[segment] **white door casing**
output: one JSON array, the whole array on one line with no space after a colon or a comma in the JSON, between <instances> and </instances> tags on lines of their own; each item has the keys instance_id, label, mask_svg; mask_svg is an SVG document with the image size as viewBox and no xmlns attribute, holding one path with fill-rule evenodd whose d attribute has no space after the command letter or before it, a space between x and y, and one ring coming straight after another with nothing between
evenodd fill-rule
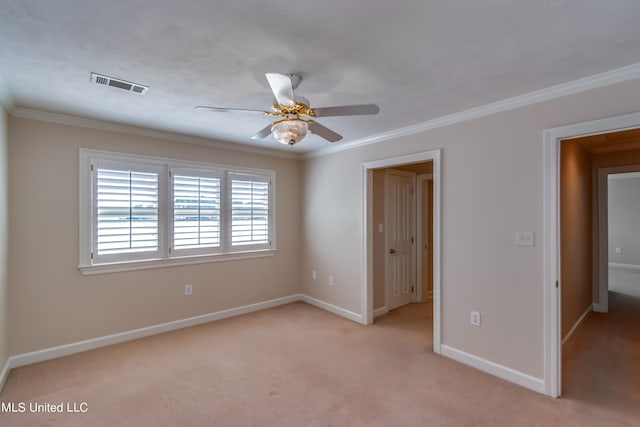
<instances>
[{"instance_id":1,"label":"white door casing","mask_svg":"<svg viewBox=\"0 0 640 427\"><path fill-rule=\"evenodd\" d=\"M640 128L640 112L630 114L580 123L543 130L543 192L544 230L543 259L544 281L543 285L544 301L543 317L544 325L544 393L552 397L559 397L561 393L561 301L559 288L563 285L559 283L561 267L559 252L560 245L559 212L560 143L564 139L606 133L635 128ZM594 277L598 278L599 274Z\"/></svg>"},{"instance_id":2,"label":"white door casing","mask_svg":"<svg viewBox=\"0 0 640 427\"><path fill-rule=\"evenodd\" d=\"M389 310L414 302L416 280L415 257L415 173L395 170L387 170L385 178L385 244L386 252L385 261L386 265L385 276L387 306Z\"/></svg>"}]
</instances>

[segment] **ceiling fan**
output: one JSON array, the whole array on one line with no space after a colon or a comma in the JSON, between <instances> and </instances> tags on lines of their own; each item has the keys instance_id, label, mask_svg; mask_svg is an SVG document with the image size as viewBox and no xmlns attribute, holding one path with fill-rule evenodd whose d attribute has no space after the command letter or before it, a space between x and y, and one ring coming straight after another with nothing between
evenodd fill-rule
<instances>
[{"instance_id":1,"label":"ceiling fan","mask_svg":"<svg viewBox=\"0 0 640 427\"><path fill-rule=\"evenodd\" d=\"M241 112L258 113L279 118L253 135L251 139L263 139L271 135L279 142L288 145L293 145L303 139L308 131L321 137L330 142L336 142L342 139L341 135L324 126L311 118L362 115L371 115L379 113L379 107L374 104L367 104L329 107L311 108L309 101L305 98L294 94L294 90L301 83L301 77L297 75L286 75L275 73L266 73L266 78L275 97L275 101L270 111L233 108L225 108L206 106L198 106L194 108L216 112Z\"/></svg>"}]
</instances>

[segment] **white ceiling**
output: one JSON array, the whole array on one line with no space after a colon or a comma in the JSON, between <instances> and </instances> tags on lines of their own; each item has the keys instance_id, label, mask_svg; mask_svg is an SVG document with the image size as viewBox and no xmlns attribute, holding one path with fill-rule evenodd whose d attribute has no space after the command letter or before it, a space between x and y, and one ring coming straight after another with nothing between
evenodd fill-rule
<instances>
[{"instance_id":1,"label":"white ceiling","mask_svg":"<svg viewBox=\"0 0 640 427\"><path fill-rule=\"evenodd\" d=\"M269 0L212 1L208 0L101 1L95 0L0 0L0 85L4 85L5 103L14 106L86 117L237 143L303 153L326 147L327 143L312 134L292 148L272 140L252 141L249 136L269 123L269 118L244 114L225 114L194 110L195 105L265 109L273 102L263 73L301 74L303 80L296 92L310 99L312 107L368 103L377 103L382 111L376 116L324 118L317 121L343 135L347 143L460 111L640 62L640 1L634 0L409 0L395 3L387 0ZM150 86L145 96L93 84L88 81L91 71Z\"/></svg>"}]
</instances>

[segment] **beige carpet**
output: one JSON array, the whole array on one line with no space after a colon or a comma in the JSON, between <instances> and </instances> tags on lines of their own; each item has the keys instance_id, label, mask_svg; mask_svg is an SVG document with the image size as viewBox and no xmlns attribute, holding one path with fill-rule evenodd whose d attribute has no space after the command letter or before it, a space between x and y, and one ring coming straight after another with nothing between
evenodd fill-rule
<instances>
[{"instance_id":1,"label":"beige carpet","mask_svg":"<svg viewBox=\"0 0 640 427\"><path fill-rule=\"evenodd\" d=\"M378 319L376 325L365 327L302 303L296 303L274 309L113 346L13 370L0 397L1 402L87 403L87 413L27 413L0 413L0 426L11 426L396 426L593 426L640 425L640 400L636 389L631 401L618 401L625 389L618 389L615 396L604 400L592 388L603 385L593 382L568 388L564 399L551 399L431 353L430 304L417 304L404 307ZM578 333L571 346L580 348ZM636 387L636 383L629 379L624 387ZM632 370L628 376L637 376L638 370Z\"/></svg>"}]
</instances>

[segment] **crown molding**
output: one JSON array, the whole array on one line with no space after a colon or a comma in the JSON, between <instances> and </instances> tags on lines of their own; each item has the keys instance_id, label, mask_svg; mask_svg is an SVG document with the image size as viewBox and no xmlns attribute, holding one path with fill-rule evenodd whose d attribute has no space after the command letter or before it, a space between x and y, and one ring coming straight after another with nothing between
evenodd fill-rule
<instances>
[{"instance_id":1,"label":"crown molding","mask_svg":"<svg viewBox=\"0 0 640 427\"><path fill-rule=\"evenodd\" d=\"M452 125L506 111L622 82L640 78L640 63L627 66L506 99L426 121L332 146L303 153L293 153L254 147L246 145L175 133L65 114L49 112L21 107L16 107L4 82L0 77L0 102L12 116L94 129L103 130L200 145L215 148L289 159L305 159L318 157L420 133Z\"/></svg>"},{"instance_id":2,"label":"crown molding","mask_svg":"<svg viewBox=\"0 0 640 427\"><path fill-rule=\"evenodd\" d=\"M510 110L602 87L635 79L640 78L640 62L631 65L575 80L499 101L437 118L423 122L370 136L349 142L320 149L302 155L303 158L311 158L324 156L339 152L427 131L452 125Z\"/></svg>"},{"instance_id":3,"label":"crown molding","mask_svg":"<svg viewBox=\"0 0 640 427\"><path fill-rule=\"evenodd\" d=\"M204 138L182 134L134 126L70 115L26 108L18 107L10 111L13 117L29 119L93 129L122 133L171 141L201 145L214 148L274 157L290 159L301 159L300 154L260 148L234 143Z\"/></svg>"}]
</instances>

